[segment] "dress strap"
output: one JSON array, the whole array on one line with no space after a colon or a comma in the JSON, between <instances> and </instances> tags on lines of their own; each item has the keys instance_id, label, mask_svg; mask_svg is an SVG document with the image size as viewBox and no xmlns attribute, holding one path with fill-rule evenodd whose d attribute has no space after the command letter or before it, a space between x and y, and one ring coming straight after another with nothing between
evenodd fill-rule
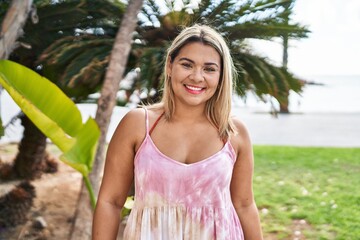
<instances>
[{"instance_id":1,"label":"dress strap","mask_svg":"<svg viewBox=\"0 0 360 240\"><path fill-rule=\"evenodd\" d=\"M165 113L164 111L157 119L151 128L149 132L149 134L150 136L152 132L158 123L161 118Z\"/></svg>"},{"instance_id":2,"label":"dress strap","mask_svg":"<svg viewBox=\"0 0 360 240\"><path fill-rule=\"evenodd\" d=\"M148 132L149 126L149 122L148 111L146 107L143 107L143 108L145 111L145 121L146 135Z\"/></svg>"}]
</instances>

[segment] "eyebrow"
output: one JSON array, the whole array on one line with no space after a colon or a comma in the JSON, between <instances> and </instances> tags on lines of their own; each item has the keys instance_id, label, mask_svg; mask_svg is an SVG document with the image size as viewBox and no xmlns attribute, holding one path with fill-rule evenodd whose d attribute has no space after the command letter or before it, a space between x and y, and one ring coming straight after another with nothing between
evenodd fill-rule
<instances>
[{"instance_id":1,"label":"eyebrow","mask_svg":"<svg viewBox=\"0 0 360 240\"><path fill-rule=\"evenodd\" d=\"M188 58L184 57L183 57L179 59L179 61L186 60L184 61L188 61L194 64L195 62L192 60ZM219 67L217 63L211 62L207 62L204 64L209 66L210 65L214 65L218 67Z\"/></svg>"}]
</instances>

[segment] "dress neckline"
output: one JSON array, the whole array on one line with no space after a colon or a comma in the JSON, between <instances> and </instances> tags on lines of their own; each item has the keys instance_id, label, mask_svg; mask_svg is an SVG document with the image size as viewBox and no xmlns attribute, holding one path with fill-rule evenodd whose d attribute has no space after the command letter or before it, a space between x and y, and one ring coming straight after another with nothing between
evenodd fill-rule
<instances>
[{"instance_id":1,"label":"dress neckline","mask_svg":"<svg viewBox=\"0 0 360 240\"><path fill-rule=\"evenodd\" d=\"M146 135L144 140L137 152L135 158L137 157L139 151L141 151L142 147L146 141L149 141L152 146L156 152L166 160L175 164L186 167L189 167L203 164L213 159L218 155L219 155L224 152L227 147L231 153L233 162L236 162L235 151L231 144L229 139L223 141L224 143L223 147L221 149L210 156L205 158L205 159L200 160L193 163L184 163L176 160L166 155L162 152L160 150L156 145L152 139L150 134L164 114L164 112L157 118L154 124L150 129L149 126L148 109L144 108L145 112L145 119Z\"/></svg>"},{"instance_id":2,"label":"dress neckline","mask_svg":"<svg viewBox=\"0 0 360 240\"><path fill-rule=\"evenodd\" d=\"M146 139L147 140L151 143L152 147L156 150L157 153L165 159L178 165L189 167L198 165L203 164L213 159L218 155L225 151L225 150L229 143L229 141L226 141L224 145L221 149L210 156L203 159L195 162L193 163L184 163L174 159L166 155L162 152L160 150L156 145L149 134L147 134Z\"/></svg>"}]
</instances>

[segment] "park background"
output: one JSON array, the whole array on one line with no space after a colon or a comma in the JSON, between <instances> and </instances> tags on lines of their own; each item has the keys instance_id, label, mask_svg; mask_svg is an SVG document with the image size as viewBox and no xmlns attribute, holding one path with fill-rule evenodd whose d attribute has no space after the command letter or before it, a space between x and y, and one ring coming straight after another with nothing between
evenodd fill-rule
<instances>
[{"instance_id":1,"label":"park background","mask_svg":"<svg viewBox=\"0 0 360 240\"><path fill-rule=\"evenodd\" d=\"M296 21L309 26L311 32L308 39L290 41L288 68L301 78L318 83L306 86L301 96L291 93L290 108L291 114L270 114L272 107L270 103L261 103L250 92L246 101L235 97L233 113L242 119L247 124L254 144L257 168L255 174L254 183L261 191L255 190L261 204L259 207L261 216L265 221L267 239L355 239L359 220L359 192L354 188L360 182L357 176L360 172L359 162L360 132L360 70L357 59L360 53L360 5L359 1L324 0L320 1L298 0L294 8ZM277 42L253 41L256 51L265 56L275 63L281 63L281 44ZM3 120L5 124L19 110L5 92L1 97ZM15 122L7 131L5 136L0 140L2 144L20 140L22 130L20 124ZM118 107L114 111L107 139L109 139L119 120L130 108ZM96 106L82 103L79 107L85 119L89 115L95 116ZM270 147L274 145L289 146L306 146L306 148ZM273 191L281 192L278 197L270 200ZM353 220L353 226L347 222L348 217ZM267 223L273 218L279 218L272 223ZM308 155L299 158L306 151ZM311 209L318 209L311 215ZM292 219L290 225L287 218ZM298 204L304 204L303 208Z\"/></svg>"}]
</instances>

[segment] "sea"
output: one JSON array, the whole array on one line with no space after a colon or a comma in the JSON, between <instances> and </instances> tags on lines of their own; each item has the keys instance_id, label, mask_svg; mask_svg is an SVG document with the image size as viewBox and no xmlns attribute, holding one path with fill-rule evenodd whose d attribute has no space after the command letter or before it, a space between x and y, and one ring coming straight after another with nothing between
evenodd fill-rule
<instances>
[{"instance_id":1,"label":"sea","mask_svg":"<svg viewBox=\"0 0 360 240\"><path fill-rule=\"evenodd\" d=\"M304 79L311 84L306 84L302 92L300 93L291 92L289 110L293 113L340 113L360 113L360 76L309 76L304 78ZM273 107L278 108L278 104L276 101L269 99L265 102L261 101L251 93L249 93L246 99L238 99L235 102L235 108L238 107L247 108L255 112L265 112L270 111Z\"/></svg>"},{"instance_id":2,"label":"sea","mask_svg":"<svg viewBox=\"0 0 360 240\"><path fill-rule=\"evenodd\" d=\"M313 84L308 84L304 87L303 92L299 94L291 92L289 109L292 114L271 114L274 108L278 108L278 103L273 99L266 99L267 102L262 101L252 93L248 93L245 98L233 97L233 105L232 114L243 120L248 127L254 144L291 145L328 146L360 147L360 76L308 76L303 79L305 79ZM0 139L0 143L17 142L21 139L23 129L19 120L11 120L21 111L5 91L2 91L0 98L0 111L4 126L11 122L5 131L5 135ZM124 114L132 108L130 107L115 107L111 121L107 137L107 141L109 141L118 123ZM90 116L94 118L96 110L96 104L77 104L80 110L84 121ZM278 133L274 137L274 132Z\"/></svg>"}]
</instances>

